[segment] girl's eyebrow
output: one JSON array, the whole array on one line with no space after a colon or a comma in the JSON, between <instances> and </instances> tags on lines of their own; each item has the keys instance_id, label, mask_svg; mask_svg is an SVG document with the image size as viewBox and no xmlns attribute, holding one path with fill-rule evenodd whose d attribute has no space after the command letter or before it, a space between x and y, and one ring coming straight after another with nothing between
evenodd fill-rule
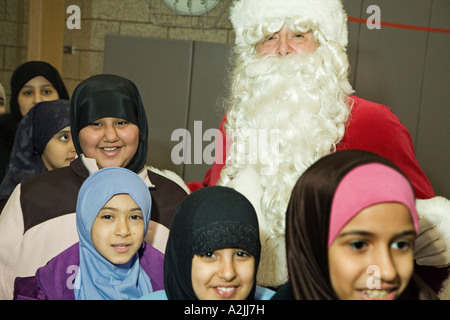
<instances>
[{"instance_id":1,"label":"girl's eyebrow","mask_svg":"<svg viewBox=\"0 0 450 320\"><path fill-rule=\"evenodd\" d=\"M58 132L56 133L58 134L64 134L71 133L71 130L62 130Z\"/></svg>"},{"instance_id":2,"label":"girl's eyebrow","mask_svg":"<svg viewBox=\"0 0 450 320\"><path fill-rule=\"evenodd\" d=\"M25 85L21 88L29 88L40 87L38 88L50 87L54 88L55 87L51 84L43 84L45 85L35 86L29 85Z\"/></svg>"},{"instance_id":3,"label":"girl's eyebrow","mask_svg":"<svg viewBox=\"0 0 450 320\"><path fill-rule=\"evenodd\" d=\"M111 210L115 211L119 210L118 208L114 207L103 207L99 210ZM140 207L133 207L135 208L131 208L130 211L142 211Z\"/></svg>"},{"instance_id":4,"label":"girl's eyebrow","mask_svg":"<svg viewBox=\"0 0 450 320\"><path fill-rule=\"evenodd\" d=\"M374 234L370 232L365 231L353 230L351 231L344 232L339 234L338 237L344 237L350 235L357 235L369 237L370 236L374 236Z\"/></svg>"},{"instance_id":5,"label":"girl's eyebrow","mask_svg":"<svg viewBox=\"0 0 450 320\"><path fill-rule=\"evenodd\" d=\"M340 233L338 237L344 237L350 235L358 235L367 237L371 237L375 236L375 234L371 232L358 230L351 230L353 231L349 231L342 233ZM416 235L416 234L415 230L411 229L412 230L406 230L394 235L395 238L411 235Z\"/></svg>"}]
</instances>

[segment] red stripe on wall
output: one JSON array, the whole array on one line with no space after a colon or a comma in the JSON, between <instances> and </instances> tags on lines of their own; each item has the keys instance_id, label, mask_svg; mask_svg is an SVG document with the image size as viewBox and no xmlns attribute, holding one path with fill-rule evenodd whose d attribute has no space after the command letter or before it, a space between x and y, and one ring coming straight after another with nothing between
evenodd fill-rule
<instances>
[{"instance_id":1,"label":"red stripe on wall","mask_svg":"<svg viewBox=\"0 0 450 320\"><path fill-rule=\"evenodd\" d=\"M450 29L433 28L417 26L401 24L388 22L380 22L380 25L383 26L396 28L413 30L420 31L434 32L441 33L445 33L450 34ZM366 24L367 23L367 19L363 19L351 17L348 17L348 21L362 23Z\"/></svg>"}]
</instances>

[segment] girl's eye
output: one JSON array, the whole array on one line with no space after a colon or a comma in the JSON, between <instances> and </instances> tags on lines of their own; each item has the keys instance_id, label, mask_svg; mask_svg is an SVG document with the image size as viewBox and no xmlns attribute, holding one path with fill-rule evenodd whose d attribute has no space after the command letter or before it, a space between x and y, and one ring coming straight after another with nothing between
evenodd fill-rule
<instances>
[{"instance_id":1,"label":"girl's eye","mask_svg":"<svg viewBox=\"0 0 450 320\"><path fill-rule=\"evenodd\" d=\"M48 90L43 90L43 94L45 95L49 95L52 94L52 91Z\"/></svg>"},{"instance_id":2,"label":"girl's eye","mask_svg":"<svg viewBox=\"0 0 450 320\"><path fill-rule=\"evenodd\" d=\"M69 136L67 135L61 135L58 139L63 142L65 142L69 140Z\"/></svg>"},{"instance_id":3,"label":"girl's eye","mask_svg":"<svg viewBox=\"0 0 450 320\"><path fill-rule=\"evenodd\" d=\"M90 126L99 127L101 126L101 123L97 122L92 122L90 125Z\"/></svg>"},{"instance_id":4,"label":"girl's eye","mask_svg":"<svg viewBox=\"0 0 450 320\"><path fill-rule=\"evenodd\" d=\"M244 251L240 251L235 254L239 257L251 257L251 254L247 253L249 252Z\"/></svg>"},{"instance_id":5,"label":"girl's eye","mask_svg":"<svg viewBox=\"0 0 450 320\"><path fill-rule=\"evenodd\" d=\"M101 219L108 220L114 219L113 218L113 216L111 215L105 214L101 216Z\"/></svg>"},{"instance_id":6,"label":"girl's eye","mask_svg":"<svg viewBox=\"0 0 450 320\"><path fill-rule=\"evenodd\" d=\"M116 124L120 126L122 126L127 124L130 122L123 120L119 121L117 121Z\"/></svg>"},{"instance_id":7,"label":"girl's eye","mask_svg":"<svg viewBox=\"0 0 450 320\"><path fill-rule=\"evenodd\" d=\"M143 216L138 214L135 214L131 216L131 219L134 220L138 220L143 219Z\"/></svg>"},{"instance_id":8,"label":"girl's eye","mask_svg":"<svg viewBox=\"0 0 450 320\"><path fill-rule=\"evenodd\" d=\"M353 249L359 251L359 250L363 250L367 246L366 242L359 240L355 241L353 241L348 245Z\"/></svg>"},{"instance_id":9,"label":"girl's eye","mask_svg":"<svg viewBox=\"0 0 450 320\"><path fill-rule=\"evenodd\" d=\"M205 252L207 253L199 254L200 257L205 258L211 258L215 257L215 256L214 252Z\"/></svg>"},{"instance_id":10,"label":"girl's eye","mask_svg":"<svg viewBox=\"0 0 450 320\"><path fill-rule=\"evenodd\" d=\"M404 251L408 250L408 249L412 248L413 244L411 242L404 240L400 240L402 241L397 241L392 244L392 247L397 250Z\"/></svg>"}]
</instances>

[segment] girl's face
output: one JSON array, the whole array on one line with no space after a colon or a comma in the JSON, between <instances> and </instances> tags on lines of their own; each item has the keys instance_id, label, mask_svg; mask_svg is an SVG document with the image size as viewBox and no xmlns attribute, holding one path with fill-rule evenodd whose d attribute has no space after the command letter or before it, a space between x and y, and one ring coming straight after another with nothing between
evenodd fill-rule
<instances>
[{"instance_id":1,"label":"girl's face","mask_svg":"<svg viewBox=\"0 0 450 320\"><path fill-rule=\"evenodd\" d=\"M319 45L311 31L306 33L300 32L293 33L288 26L284 25L282 29L267 38L256 46L256 51L263 56L272 55L284 56L289 54L300 53L311 53L315 52Z\"/></svg>"},{"instance_id":2,"label":"girl's face","mask_svg":"<svg viewBox=\"0 0 450 320\"><path fill-rule=\"evenodd\" d=\"M364 209L347 224L340 232L328 250L330 280L334 290L340 300L390 300L397 299L406 287L412 275L414 266L413 259L413 248L416 235L409 211L404 205L397 203L381 203Z\"/></svg>"},{"instance_id":3,"label":"girl's face","mask_svg":"<svg viewBox=\"0 0 450 320\"><path fill-rule=\"evenodd\" d=\"M5 102L5 97L3 97L3 96L0 92L0 115L6 113Z\"/></svg>"},{"instance_id":4,"label":"girl's face","mask_svg":"<svg viewBox=\"0 0 450 320\"><path fill-rule=\"evenodd\" d=\"M71 132L69 126L56 133L53 137L47 144L41 156L43 162L46 167L49 171L52 170L68 166L74 160L76 156L76 152L73 144Z\"/></svg>"},{"instance_id":5,"label":"girl's face","mask_svg":"<svg viewBox=\"0 0 450 320\"><path fill-rule=\"evenodd\" d=\"M99 169L110 167L126 167L131 161L138 150L139 142L139 128L134 124L119 118L108 117L99 119L82 129L79 133L79 139L81 148L86 157L96 159Z\"/></svg>"},{"instance_id":6,"label":"girl's face","mask_svg":"<svg viewBox=\"0 0 450 320\"><path fill-rule=\"evenodd\" d=\"M196 295L199 300L245 300L248 296L253 286L254 276L255 260L253 256L239 248L225 248L201 255L194 255L192 262L192 269L191 276L193 289Z\"/></svg>"},{"instance_id":7,"label":"girl's face","mask_svg":"<svg viewBox=\"0 0 450 320\"><path fill-rule=\"evenodd\" d=\"M59 99L59 95L57 91L51 83L45 77L39 76L32 79L25 84L20 91L18 97L18 102L22 116L26 115L31 108L38 103L44 101L50 101Z\"/></svg>"},{"instance_id":8,"label":"girl's face","mask_svg":"<svg viewBox=\"0 0 450 320\"><path fill-rule=\"evenodd\" d=\"M92 226L91 235L92 242L97 251L105 258L115 265L127 263L138 251L144 240L144 233L145 229L143 213L140 208L129 194L118 194L111 198L102 208L99 212Z\"/></svg>"}]
</instances>

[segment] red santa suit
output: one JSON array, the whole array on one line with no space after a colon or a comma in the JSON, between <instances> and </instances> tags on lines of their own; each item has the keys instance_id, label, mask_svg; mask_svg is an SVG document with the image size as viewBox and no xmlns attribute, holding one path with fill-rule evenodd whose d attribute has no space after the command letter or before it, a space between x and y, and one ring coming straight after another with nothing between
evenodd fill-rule
<instances>
[{"instance_id":1,"label":"red santa suit","mask_svg":"<svg viewBox=\"0 0 450 320\"><path fill-rule=\"evenodd\" d=\"M415 152L410 133L393 112L386 106L369 101L355 96L351 96L352 103L350 117L347 123L344 138L337 146L337 151L352 149L364 150L378 154L392 161L408 176L414 188L417 199L430 199L435 197L431 183L421 168L415 156ZM222 139L218 145L223 145L225 150L216 150L215 162L207 172L202 183L198 182L188 183L189 188L193 191L205 186L215 185L226 162L226 157L231 144L224 129L224 125L226 121L225 115L219 127L218 139ZM439 268L416 265L416 272L438 293L448 275L448 268Z\"/></svg>"},{"instance_id":2,"label":"red santa suit","mask_svg":"<svg viewBox=\"0 0 450 320\"><path fill-rule=\"evenodd\" d=\"M416 197L420 199L428 199L436 196L429 180L420 167L415 156L414 148L410 134L406 127L401 123L397 116L386 106L365 100L355 96L351 96L353 102L350 119L347 124L346 132L343 139L337 146L337 151L352 149L357 149L369 151L380 155L392 161L408 176L414 187L416 193ZM213 166L207 171L202 184L195 182L188 184L192 191L204 186L215 185L220 177L220 173L226 161L227 152L220 150L216 150L216 157ZM229 149L230 143L227 138L224 128L224 124L227 120L225 115L219 127L220 134L217 136L223 138L222 145Z\"/></svg>"}]
</instances>

